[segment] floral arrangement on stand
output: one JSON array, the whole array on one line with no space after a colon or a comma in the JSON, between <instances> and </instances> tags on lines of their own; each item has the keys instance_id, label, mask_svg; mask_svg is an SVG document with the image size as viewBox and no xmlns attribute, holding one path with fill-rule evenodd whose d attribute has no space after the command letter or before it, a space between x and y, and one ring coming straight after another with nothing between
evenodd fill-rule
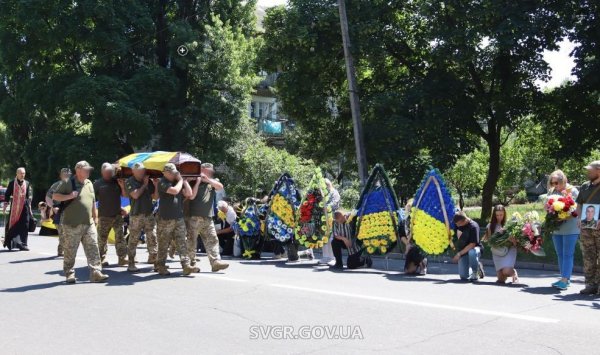
<instances>
[{"instance_id":1,"label":"floral arrangement on stand","mask_svg":"<svg viewBox=\"0 0 600 355\"><path fill-rule=\"evenodd\" d=\"M540 221L539 214L535 211L531 211L522 216L518 213L514 213L511 218L506 224L503 231L494 233L489 239L488 243L491 247L498 248L502 248L515 246L523 251L531 253L537 256L544 256L546 255L542 247L542 239L540 235Z\"/></svg>"},{"instance_id":2,"label":"floral arrangement on stand","mask_svg":"<svg viewBox=\"0 0 600 355\"><path fill-rule=\"evenodd\" d=\"M332 209L325 204L329 197L329 193L320 169L317 169L308 186L308 190L300 205L296 230L296 239L299 243L307 248L320 248L329 241L333 220Z\"/></svg>"},{"instance_id":3,"label":"floral arrangement on stand","mask_svg":"<svg viewBox=\"0 0 600 355\"><path fill-rule=\"evenodd\" d=\"M398 212L399 206L397 198L386 173L382 166L377 164L373 170L364 188L358 203L356 211L356 237L365 250L369 254L387 254L396 244L399 236L398 231Z\"/></svg>"},{"instance_id":4,"label":"floral arrangement on stand","mask_svg":"<svg viewBox=\"0 0 600 355\"><path fill-rule=\"evenodd\" d=\"M269 212L267 218L267 233L280 242L285 243L294 239L296 224L296 212L301 201L301 198L294 181L289 174L285 173L279 178L270 194Z\"/></svg>"},{"instance_id":5,"label":"floral arrangement on stand","mask_svg":"<svg viewBox=\"0 0 600 355\"><path fill-rule=\"evenodd\" d=\"M562 196L558 195L550 195L544 207L546 214L542 229L543 237L546 239L551 237L552 233L556 231L565 222L570 219L578 216L577 208L577 204L570 193Z\"/></svg>"},{"instance_id":6,"label":"floral arrangement on stand","mask_svg":"<svg viewBox=\"0 0 600 355\"><path fill-rule=\"evenodd\" d=\"M413 206L411 212L411 225L412 237L417 245L427 254L436 255L442 254L451 244L454 226L452 220L455 213L455 208L454 203L443 179L441 175L437 169L432 169L425 176L419 188L416 193Z\"/></svg>"},{"instance_id":7,"label":"floral arrangement on stand","mask_svg":"<svg viewBox=\"0 0 600 355\"><path fill-rule=\"evenodd\" d=\"M253 203L248 205L242 213L242 216L234 223L233 228L235 232L239 237L242 243L244 250L242 257L248 259L254 258L258 255L261 242L261 222L259 216L259 212L256 204Z\"/></svg>"}]
</instances>

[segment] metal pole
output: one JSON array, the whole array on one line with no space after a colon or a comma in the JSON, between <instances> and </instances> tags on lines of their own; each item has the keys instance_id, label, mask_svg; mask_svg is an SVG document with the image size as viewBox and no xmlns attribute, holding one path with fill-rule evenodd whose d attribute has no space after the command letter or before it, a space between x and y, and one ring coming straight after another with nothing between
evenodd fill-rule
<instances>
[{"instance_id":1,"label":"metal pole","mask_svg":"<svg viewBox=\"0 0 600 355\"><path fill-rule=\"evenodd\" d=\"M339 11L341 28L346 66L348 84L349 88L350 103L353 122L353 127L357 162L358 166L359 178L361 183L361 187L365 185L367 178L367 165L361 117L355 70L351 49L346 11L345 0L338 0Z\"/></svg>"}]
</instances>

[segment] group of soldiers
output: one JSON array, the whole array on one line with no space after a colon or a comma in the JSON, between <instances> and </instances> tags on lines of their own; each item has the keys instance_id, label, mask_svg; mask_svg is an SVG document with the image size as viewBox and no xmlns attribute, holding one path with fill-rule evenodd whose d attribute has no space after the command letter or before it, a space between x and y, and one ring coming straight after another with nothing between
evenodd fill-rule
<instances>
[{"instance_id":1,"label":"group of soldiers","mask_svg":"<svg viewBox=\"0 0 600 355\"><path fill-rule=\"evenodd\" d=\"M166 261L170 246L177 249L185 276L201 271L196 265L197 237L201 237L213 272L226 269L229 265L221 260L218 239L213 221L216 192L223 189L223 185L215 179L213 165L209 163L201 164L201 176L184 178L172 162L165 165L160 179L150 179L142 162L137 162L132 167L133 175L126 179L117 178L113 164L103 163L101 171L101 178L92 183L89 179L92 168L87 161L80 161L75 166L75 175L67 167L61 170L60 179L49 188L47 198L54 208L55 218L59 235L58 255L64 257L63 267L67 283L76 283L74 267L76 254L81 242L90 268L90 282L103 282L109 278L101 269L109 264L107 260L108 238L111 228L115 233L115 244L119 266L127 266L127 271L134 273L141 271L136 266L136 251L140 235L144 233L149 256L147 262L153 265L153 270L164 276L170 275ZM130 199L129 213L121 207L121 195ZM129 216L129 236L127 241L123 229L125 215ZM158 200L158 208L155 212L154 200Z\"/></svg>"}]
</instances>

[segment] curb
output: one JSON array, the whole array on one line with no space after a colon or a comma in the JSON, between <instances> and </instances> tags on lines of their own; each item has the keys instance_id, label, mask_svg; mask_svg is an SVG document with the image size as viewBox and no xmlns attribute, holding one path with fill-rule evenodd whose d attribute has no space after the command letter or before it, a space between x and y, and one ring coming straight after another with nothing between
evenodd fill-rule
<instances>
[{"instance_id":1,"label":"curb","mask_svg":"<svg viewBox=\"0 0 600 355\"><path fill-rule=\"evenodd\" d=\"M516 261L515 268L532 270L543 271L547 271L558 272L559 270L558 265L552 264L539 263L531 262L522 262ZM403 254L398 253L390 253L387 257L378 255L372 256L373 260L374 259L393 261L399 261L404 260ZM439 263L443 263L447 264L451 263L451 258L446 256L438 256L429 262ZM480 259L481 263L485 266L494 267L493 260L489 259ZM573 273L579 274L583 274L583 267L579 266L574 266ZM322 251L314 252L316 258L317 255L322 256ZM400 257L393 257L397 255Z\"/></svg>"}]
</instances>

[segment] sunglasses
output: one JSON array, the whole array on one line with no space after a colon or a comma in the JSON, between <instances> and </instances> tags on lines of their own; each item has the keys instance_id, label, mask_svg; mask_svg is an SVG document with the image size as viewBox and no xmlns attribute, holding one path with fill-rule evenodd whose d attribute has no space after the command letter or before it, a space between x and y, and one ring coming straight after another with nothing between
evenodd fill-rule
<instances>
[{"instance_id":1,"label":"sunglasses","mask_svg":"<svg viewBox=\"0 0 600 355\"><path fill-rule=\"evenodd\" d=\"M560 183L557 181L551 181L551 186L558 186Z\"/></svg>"}]
</instances>

